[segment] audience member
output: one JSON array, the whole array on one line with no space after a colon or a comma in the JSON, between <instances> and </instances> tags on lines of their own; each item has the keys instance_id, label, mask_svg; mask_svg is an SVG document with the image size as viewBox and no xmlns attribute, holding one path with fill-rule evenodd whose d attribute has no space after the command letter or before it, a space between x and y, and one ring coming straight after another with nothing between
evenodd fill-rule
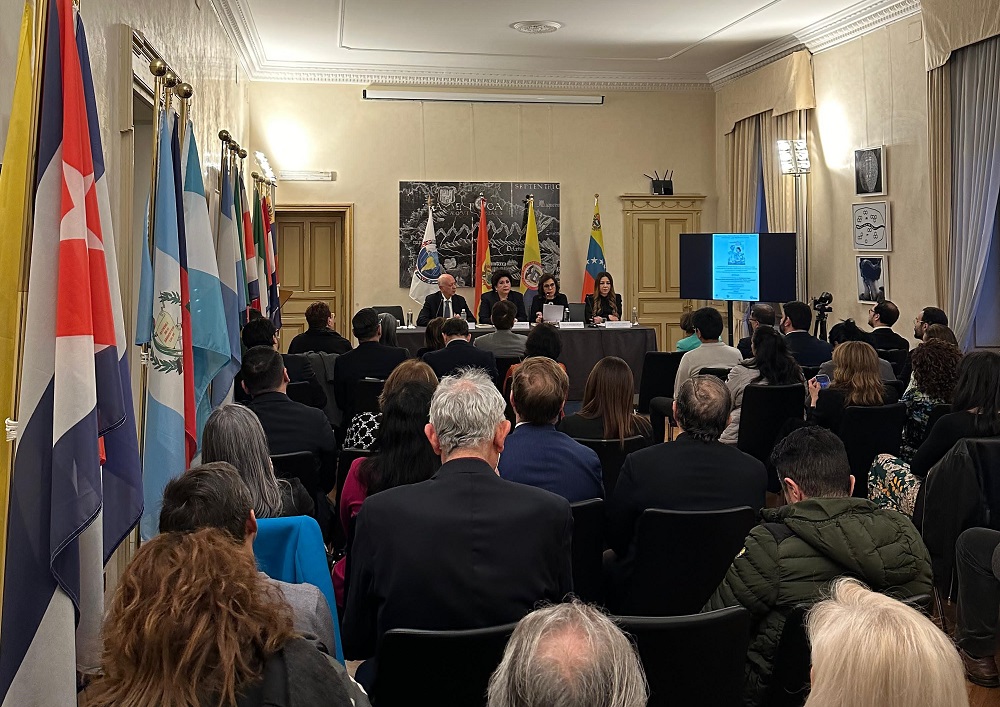
<instances>
[{"instance_id":1,"label":"audience member","mask_svg":"<svg viewBox=\"0 0 1000 707\"><path fill-rule=\"evenodd\" d=\"M899 458L908 464L926 437L931 414L937 405L950 404L957 381L958 368L962 355L958 347L941 339L933 339L910 350L912 365L912 381L899 400L907 405L907 414L904 424Z\"/></svg>"},{"instance_id":2,"label":"audience member","mask_svg":"<svg viewBox=\"0 0 1000 707\"><path fill-rule=\"evenodd\" d=\"M781 478L786 505L762 510L762 524L753 528L722 582L705 607L705 611L741 605L753 615L753 630L746 669L744 705L760 705L771 679L775 653L784 625L787 610L797 604L817 602L830 581L842 576L856 577L881 593L902 597L931 593L932 579L929 554L912 523L900 514L878 508L869 500L851 497L854 483L844 445L831 431L813 426L795 430L778 444L770 460Z\"/></svg>"},{"instance_id":3,"label":"audience member","mask_svg":"<svg viewBox=\"0 0 1000 707\"><path fill-rule=\"evenodd\" d=\"M741 338L738 343L737 347L744 359L749 359L754 355L752 351L752 341L753 335L761 326L774 329L776 321L776 314L773 306L765 303L757 303L752 306L748 320L751 332L749 336Z\"/></svg>"},{"instance_id":4,"label":"audience member","mask_svg":"<svg viewBox=\"0 0 1000 707\"><path fill-rule=\"evenodd\" d=\"M492 291L482 294L478 314L479 323L489 325L493 324L492 318L495 305L500 302L508 302L515 306L514 316L517 321L525 322L529 320L525 309L524 298L520 292L512 289L512 274L505 270L498 270L493 272L490 280Z\"/></svg>"},{"instance_id":5,"label":"audience member","mask_svg":"<svg viewBox=\"0 0 1000 707\"><path fill-rule=\"evenodd\" d=\"M396 333L397 321L393 315L387 312L378 313L379 324L381 333L379 339L379 343L386 346L398 348L398 342Z\"/></svg>"},{"instance_id":6,"label":"audience member","mask_svg":"<svg viewBox=\"0 0 1000 707\"><path fill-rule=\"evenodd\" d=\"M312 407L323 409L327 403L327 397L308 360L305 356L290 353L282 355L284 365L288 373L289 383L308 383L299 401ZM262 317L249 321L241 330L241 340L246 350L259 346L266 346L277 350L279 342L277 330L269 319ZM249 399L244 396L241 373L236 381L235 398L238 402L244 402Z\"/></svg>"},{"instance_id":7,"label":"audience member","mask_svg":"<svg viewBox=\"0 0 1000 707\"><path fill-rule=\"evenodd\" d=\"M923 339L925 342L933 339L940 339L959 347L957 339L953 331L948 326L939 324L932 324L927 328Z\"/></svg>"},{"instance_id":8,"label":"audience member","mask_svg":"<svg viewBox=\"0 0 1000 707\"><path fill-rule=\"evenodd\" d=\"M572 707L645 707L648 694L642 663L629 639L614 622L596 608L575 600L534 610L519 622L506 647L502 661L490 679L488 694L488 707L538 707L547 706Z\"/></svg>"},{"instance_id":9,"label":"audience member","mask_svg":"<svg viewBox=\"0 0 1000 707\"><path fill-rule=\"evenodd\" d=\"M913 337L919 341L924 341L931 326L935 326L947 328L948 318L944 311L936 307L925 307L914 320L914 330ZM898 378L908 387L912 369L912 354L914 350L910 348ZM950 342L957 346L957 340ZM947 331L954 337L949 328Z\"/></svg>"},{"instance_id":10,"label":"audience member","mask_svg":"<svg viewBox=\"0 0 1000 707\"><path fill-rule=\"evenodd\" d=\"M310 352L324 352L332 354L341 354L351 350L352 344L335 330L335 316L326 302L318 301L309 305L304 313L308 326L307 330L295 336L290 343L288 349L288 354L298 354Z\"/></svg>"},{"instance_id":11,"label":"audience member","mask_svg":"<svg viewBox=\"0 0 1000 707\"><path fill-rule=\"evenodd\" d=\"M869 343L878 350L901 350L905 351L909 349L909 343L905 338L894 332L891 328L899 318L899 311L895 304L888 300L882 300L870 308L868 323L873 329L867 336Z\"/></svg>"},{"instance_id":12,"label":"audience member","mask_svg":"<svg viewBox=\"0 0 1000 707\"><path fill-rule=\"evenodd\" d=\"M997 650L998 615L1000 615L1000 532L990 528L979 527L967 529L959 535L956 545L956 562L958 585L957 621L955 636L968 680L977 685L992 688L1000 687L1000 679L995 658Z\"/></svg>"},{"instance_id":13,"label":"audience member","mask_svg":"<svg viewBox=\"0 0 1000 707\"><path fill-rule=\"evenodd\" d=\"M676 351L685 353L700 346L701 342L696 333L693 321L693 311L686 311L681 314L679 321L679 326L686 336L677 342Z\"/></svg>"},{"instance_id":14,"label":"audience member","mask_svg":"<svg viewBox=\"0 0 1000 707\"><path fill-rule=\"evenodd\" d=\"M834 325L829 331L829 342L835 351L839 345L849 341L867 342L867 336L851 318ZM896 376L890 363L884 359L878 358L879 377L884 382L892 382L896 380ZM818 373L828 376L832 380L835 376L835 366L832 358L820 365Z\"/></svg>"},{"instance_id":15,"label":"audience member","mask_svg":"<svg viewBox=\"0 0 1000 707\"><path fill-rule=\"evenodd\" d=\"M424 354L423 361L429 365L440 379L453 374L461 368L474 367L482 369L496 382L499 375L494 354L488 350L481 350L472 345L468 323L460 318L454 318L445 322L442 332L446 346L441 350Z\"/></svg>"},{"instance_id":16,"label":"audience member","mask_svg":"<svg viewBox=\"0 0 1000 707\"><path fill-rule=\"evenodd\" d=\"M312 453L318 461L320 478L325 492L334 487L337 449L337 443L329 422L322 411L291 400L286 393L288 378L281 356L270 347L260 346L249 349L244 355L242 363L243 384L253 399L246 405L258 416L267 438L270 455L307 451Z\"/></svg>"},{"instance_id":17,"label":"audience member","mask_svg":"<svg viewBox=\"0 0 1000 707\"><path fill-rule=\"evenodd\" d=\"M476 319L464 297L456 293L457 287L455 278L451 275L446 273L441 275L438 279L439 292L433 293L426 297L417 319L417 326L426 326L431 319L438 317L448 319L454 317L462 317L462 313L466 312L466 319L475 325Z\"/></svg>"},{"instance_id":18,"label":"audience member","mask_svg":"<svg viewBox=\"0 0 1000 707\"><path fill-rule=\"evenodd\" d=\"M408 357L406 349L384 345L380 342L382 333L378 315L373 308L362 308L352 318L353 335L360 341L355 349L338 357L335 370L334 389L337 403L343 412L344 428L349 427L354 415L354 407L353 402L356 382L364 378L387 379L394 369Z\"/></svg>"},{"instance_id":19,"label":"audience member","mask_svg":"<svg viewBox=\"0 0 1000 707\"><path fill-rule=\"evenodd\" d=\"M497 332L477 337L473 342L475 347L493 353L496 358L516 358L524 356L526 344L526 336L511 332L511 330L515 322L516 308L512 301L502 301L494 305L490 319Z\"/></svg>"},{"instance_id":20,"label":"audience member","mask_svg":"<svg viewBox=\"0 0 1000 707\"><path fill-rule=\"evenodd\" d=\"M510 425L504 417L504 401L487 375L476 368L442 380L432 400L426 434L443 465L430 480L383 491L368 498L357 517L355 538L351 553L350 583L342 635L345 655L349 658L372 657L379 635L392 628L439 629L465 629L494 626L519 620L540 601L560 601L572 588L571 553L572 517L568 502L554 494L499 478L495 471ZM364 665L357 671L363 684L372 677L373 668Z\"/></svg>"},{"instance_id":21,"label":"audience member","mask_svg":"<svg viewBox=\"0 0 1000 707\"><path fill-rule=\"evenodd\" d=\"M515 411L517 426L507 438L497 469L503 479L543 489L566 498L570 503L604 496L601 462L595 451L580 444L555 428L563 409L569 391L569 381L566 373L557 363L546 357L533 357L524 361L513 376L511 392L511 403Z\"/></svg>"},{"instance_id":22,"label":"audience member","mask_svg":"<svg viewBox=\"0 0 1000 707\"><path fill-rule=\"evenodd\" d=\"M593 293L587 295L585 299L585 319L587 323L600 324L609 321L619 321L622 317L623 308L621 295L615 293L613 279L609 272L603 271L596 276Z\"/></svg>"},{"instance_id":23,"label":"audience member","mask_svg":"<svg viewBox=\"0 0 1000 707\"><path fill-rule=\"evenodd\" d=\"M696 375L704 368L731 368L741 362L743 357L736 348L726 345L720 341L724 326L721 314L713 307L704 307L694 312L692 322L701 343L699 347L684 354L680 362L675 380L675 391L679 389L681 384L687 379Z\"/></svg>"},{"instance_id":24,"label":"audience member","mask_svg":"<svg viewBox=\"0 0 1000 707\"><path fill-rule=\"evenodd\" d=\"M780 323L781 331L785 334L788 350L801 366L819 366L831 358L832 348L830 344L821 340L809 333L812 322L812 311L808 304L800 301L791 301L783 305L783 316Z\"/></svg>"},{"instance_id":25,"label":"audience member","mask_svg":"<svg viewBox=\"0 0 1000 707\"><path fill-rule=\"evenodd\" d=\"M235 552L253 558L253 544L257 531L257 520L252 507L252 497L235 468L224 462L214 462L192 468L168 482L164 490L158 530L162 533L188 533L208 528L224 531L236 543ZM333 620L327 601L319 589L309 584L291 584L269 578L266 574L260 573L261 579L268 585L279 590L292 609L296 631L319 640L331 655L335 650Z\"/></svg>"},{"instance_id":26,"label":"audience member","mask_svg":"<svg viewBox=\"0 0 1000 707\"><path fill-rule=\"evenodd\" d=\"M395 384L383 392L380 402L382 413L372 456L356 459L351 465L345 479L339 505L339 520L345 537L347 537L351 519L357 515L367 497L391 488L426 480L440 467L440 460L435 454L424 432L429 416L430 402L438 381L435 377L433 383L416 379ZM338 605L344 607L344 584L346 557L342 557L334 566L333 579ZM394 371L393 376L405 367L415 369L406 362ZM432 375L425 363L414 362Z\"/></svg>"},{"instance_id":27,"label":"audience member","mask_svg":"<svg viewBox=\"0 0 1000 707\"><path fill-rule=\"evenodd\" d=\"M297 707L369 705L366 695L352 682L343 666L296 633L291 610L279 591L258 574L252 553L235 551L233 540L220 530L205 529L189 533L164 533L143 544L123 572L102 632L104 643L100 675L88 689L84 702L92 707L118 707L124 705L224 705L279 704Z\"/></svg>"},{"instance_id":28,"label":"audience member","mask_svg":"<svg viewBox=\"0 0 1000 707\"><path fill-rule=\"evenodd\" d=\"M428 322L424 334L424 346L417 350L416 357L420 358L427 352L441 350L444 346L444 341L441 331L446 320L442 317L436 317Z\"/></svg>"},{"instance_id":29,"label":"audience member","mask_svg":"<svg viewBox=\"0 0 1000 707\"><path fill-rule=\"evenodd\" d=\"M201 459L202 463L223 462L230 464L237 470L250 493L253 509L257 518L264 518L314 514L315 502L298 478L280 479L275 478L266 435L258 416L245 406L237 404L225 404L215 409L206 422L203 433Z\"/></svg>"},{"instance_id":30,"label":"audience member","mask_svg":"<svg viewBox=\"0 0 1000 707\"><path fill-rule=\"evenodd\" d=\"M834 376L829 386L823 389L815 377L808 382L809 398L808 417L810 421L833 430L838 431L846 406L878 406L897 402L898 398L894 388L883 383L879 374L878 359L876 352L869 344L862 342L847 342L837 346L833 354Z\"/></svg>"},{"instance_id":31,"label":"audience member","mask_svg":"<svg viewBox=\"0 0 1000 707\"><path fill-rule=\"evenodd\" d=\"M543 308L545 304L555 304L564 308L568 307L568 300L565 294L561 293L558 279L552 273L545 273L539 280L537 293L532 300L529 315L529 321L535 323L543 323Z\"/></svg>"},{"instance_id":32,"label":"audience member","mask_svg":"<svg viewBox=\"0 0 1000 707\"><path fill-rule=\"evenodd\" d=\"M388 396L401 388L403 384L413 381L422 381L436 387L438 383L438 378L431 368L421 360L415 359L406 359L395 368L386 380L379 400L380 410ZM380 424L381 412L364 411L355 415L347 432L344 445L347 449L371 449L375 442Z\"/></svg>"},{"instance_id":33,"label":"audience member","mask_svg":"<svg viewBox=\"0 0 1000 707\"><path fill-rule=\"evenodd\" d=\"M658 444L628 455L608 506L608 542L618 559L625 562L621 567L609 566L617 584L627 583L630 561L634 554L635 528L640 515L648 508L684 511L706 511L748 506L756 510L764 506L767 484L767 473L763 463L731 446L722 444L718 440L730 417L731 399L725 384L715 376L697 376L682 383L673 404L675 419L681 433L673 442Z\"/></svg>"},{"instance_id":34,"label":"audience member","mask_svg":"<svg viewBox=\"0 0 1000 707\"><path fill-rule=\"evenodd\" d=\"M558 327L548 323L534 326L526 338L524 359L535 357L546 357L558 362L562 347ZM502 386L505 397L508 397L509 385L513 375L520 364L515 364L507 369ZM559 364L565 371L565 364Z\"/></svg>"},{"instance_id":35,"label":"audience member","mask_svg":"<svg viewBox=\"0 0 1000 707\"><path fill-rule=\"evenodd\" d=\"M933 427L908 464L893 456L882 454L877 457L869 474L869 496L877 505L893 509L912 516L920 486L929 471L960 439L971 437L992 437L1000 435L1000 354L989 351L975 351L963 356L958 367L958 378L952 398L952 412L941 417Z\"/></svg>"},{"instance_id":36,"label":"audience member","mask_svg":"<svg viewBox=\"0 0 1000 707\"><path fill-rule=\"evenodd\" d=\"M750 384L783 385L798 383L804 384L804 378L800 366L788 351L784 338L769 326L759 326L755 329L752 339L751 350L753 357L732 368L726 384L733 398L733 409L729 424L719 440L726 444L736 444L738 440L742 401L745 388Z\"/></svg>"},{"instance_id":37,"label":"audience member","mask_svg":"<svg viewBox=\"0 0 1000 707\"><path fill-rule=\"evenodd\" d=\"M619 440L624 448L624 440L629 437L640 436L651 442L652 434L650 425L643 417L635 414L633 401L635 384L632 370L622 358L609 356L600 360L591 371L587 379L582 406L579 413L565 417L558 425L558 429L573 438Z\"/></svg>"},{"instance_id":38,"label":"audience member","mask_svg":"<svg viewBox=\"0 0 1000 707\"><path fill-rule=\"evenodd\" d=\"M808 614L807 627L812 657L811 688L805 707L968 707L969 703L960 661L952 641L931 620L915 609L893 598L869 590L855 579L846 577L834 581L830 598L815 605Z\"/></svg>"}]
</instances>

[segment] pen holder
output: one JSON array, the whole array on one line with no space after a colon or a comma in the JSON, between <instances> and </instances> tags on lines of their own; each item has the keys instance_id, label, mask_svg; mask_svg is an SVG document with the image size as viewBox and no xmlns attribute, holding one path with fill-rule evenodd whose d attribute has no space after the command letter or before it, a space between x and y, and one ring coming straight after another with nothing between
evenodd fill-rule
<instances>
[{"instance_id":1,"label":"pen holder","mask_svg":"<svg viewBox=\"0 0 1000 707\"><path fill-rule=\"evenodd\" d=\"M673 184L672 180L658 180L655 179L651 180L652 190L652 194L657 195L673 195Z\"/></svg>"}]
</instances>

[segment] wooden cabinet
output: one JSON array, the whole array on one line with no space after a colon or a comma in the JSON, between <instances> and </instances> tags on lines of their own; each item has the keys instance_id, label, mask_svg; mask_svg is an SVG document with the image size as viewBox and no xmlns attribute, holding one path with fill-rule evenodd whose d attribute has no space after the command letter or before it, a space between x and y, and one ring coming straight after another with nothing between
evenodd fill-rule
<instances>
[{"instance_id":1,"label":"wooden cabinet","mask_svg":"<svg viewBox=\"0 0 1000 707\"><path fill-rule=\"evenodd\" d=\"M701 228L701 214L706 197L702 195L653 196L649 195L627 194L620 197L623 203L625 248L627 272L628 296L625 304L628 314L633 306L637 307L639 323L657 329L657 343L659 351L674 351L678 341L685 336L679 326L681 313L692 309L695 301L680 299L679 234L683 232L699 232Z\"/></svg>"}]
</instances>

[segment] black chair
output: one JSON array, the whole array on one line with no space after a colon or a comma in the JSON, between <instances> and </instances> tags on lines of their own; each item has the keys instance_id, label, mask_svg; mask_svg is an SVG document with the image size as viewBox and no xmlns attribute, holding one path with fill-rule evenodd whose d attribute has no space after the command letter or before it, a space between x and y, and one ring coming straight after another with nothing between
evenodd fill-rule
<instances>
[{"instance_id":1,"label":"black chair","mask_svg":"<svg viewBox=\"0 0 1000 707\"><path fill-rule=\"evenodd\" d=\"M522 362L523 357L496 357L496 364L498 372L497 387L503 395L503 384L508 370L513 366Z\"/></svg>"},{"instance_id":2,"label":"black chair","mask_svg":"<svg viewBox=\"0 0 1000 707\"><path fill-rule=\"evenodd\" d=\"M577 442L594 450L601 461L605 498L610 498L614 491L621 469L628 454L644 448L650 445L649 437L637 436L625 438L624 443L617 439L608 440L598 439L574 438Z\"/></svg>"},{"instance_id":3,"label":"black chair","mask_svg":"<svg viewBox=\"0 0 1000 707\"><path fill-rule=\"evenodd\" d=\"M479 707L486 704L486 693L489 679L501 661L508 640L516 624L468 630L433 631L409 629L391 629L381 636L377 650L377 668L371 692L372 701L376 707L411 706L421 702L421 696L439 696L442 702L457 707Z\"/></svg>"},{"instance_id":4,"label":"black chair","mask_svg":"<svg viewBox=\"0 0 1000 707\"><path fill-rule=\"evenodd\" d=\"M642 374L640 380L637 407L637 411L641 414L648 414L650 400L655 397L673 397L675 380L680 361L685 352L650 352L645 353Z\"/></svg>"},{"instance_id":5,"label":"black chair","mask_svg":"<svg viewBox=\"0 0 1000 707\"><path fill-rule=\"evenodd\" d=\"M385 381L380 379L370 378L364 378L356 381L353 388L353 392L352 411L353 415L364 412L379 412L380 408L378 399L381 394L384 387Z\"/></svg>"},{"instance_id":6,"label":"black chair","mask_svg":"<svg viewBox=\"0 0 1000 707\"><path fill-rule=\"evenodd\" d=\"M949 404L937 404L933 408L928 420L928 423L926 428L925 437L929 435L934 426L943 416L952 412L952 406Z\"/></svg>"},{"instance_id":7,"label":"black chair","mask_svg":"<svg viewBox=\"0 0 1000 707\"><path fill-rule=\"evenodd\" d=\"M772 473L769 460L780 433L788 428L788 419L803 421L805 406L805 387L801 383L777 386L767 385L749 385L744 389L741 411L737 445L740 450L758 459L768 467L768 490L772 492L780 492L780 484L776 474Z\"/></svg>"},{"instance_id":8,"label":"black chair","mask_svg":"<svg viewBox=\"0 0 1000 707\"><path fill-rule=\"evenodd\" d=\"M726 367L706 367L700 369L696 375L710 375L715 376L724 382L726 382L728 378L731 369Z\"/></svg>"},{"instance_id":9,"label":"black chair","mask_svg":"<svg viewBox=\"0 0 1000 707\"><path fill-rule=\"evenodd\" d=\"M606 521L603 499L591 499L570 504L573 516L572 561L574 593L585 602L600 604L604 602L602 558L604 549L604 540Z\"/></svg>"},{"instance_id":10,"label":"black chair","mask_svg":"<svg viewBox=\"0 0 1000 707\"><path fill-rule=\"evenodd\" d=\"M883 453L899 455L903 427L906 416L906 406L902 402L890 405L865 407L861 406L847 406L839 428L836 432L845 445L855 483L853 497L868 498L868 478L870 469L877 455Z\"/></svg>"},{"instance_id":11,"label":"black chair","mask_svg":"<svg viewBox=\"0 0 1000 707\"><path fill-rule=\"evenodd\" d=\"M569 310L571 322L585 322L585 315L586 307L585 303L572 303L572 302L567 305Z\"/></svg>"},{"instance_id":12,"label":"black chair","mask_svg":"<svg viewBox=\"0 0 1000 707\"><path fill-rule=\"evenodd\" d=\"M899 349L891 350L878 349L876 352L879 358L882 358L890 363L896 376L899 376L907 359L908 351Z\"/></svg>"},{"instance_id":13,"label":"black chair","mask_svg":"<svg viewBox=\"0 0 1000 707\"><path fill-rule=\"evenodd\" d=\"M722 581L733 560L742 548L747 535L757 522L756 511L746 506L716 511L670 511L658 509L645 509L637 523L635 560L632 573L620 613L639 616L673 616L698 613Z\"/></svg>"},{"instance_id":14,"label":"black chair","mask_svg":"<svg viewBox=\"0 0 1000 707\"><path fill-rule=\"evenodd\" d=\"M393 316L399 322L405 325L406 323L404 319L403 308L397 305L398 306L374 306L373 308L377 314L387 313Z\"/></svg>"},{"instance_id":15,"label":"black chair","mask_svg":"<svg viewBox=\"0 0 1000 707\"><path fill-rule=\"evenodd\" d=\"M801 366L802 372L803 370L803 375L806 381L810 380L820 373L820 366Z\"/></svg>"},{"instance_id":16,"label":"black chair","mask_svg":"<svg viewBox=\"0 0 1000 707\"><path fill-rule=\"evenodd\" d=\"M900 399L905 391L905 386L903 382L899 380L895 380L891 381L884 381L884 386L891 387L896 393L897 402Z\"/></svg>"},{"instance_id":17,"label":"black chair","mask_svg":"<svg viewBox=\"0 0 1000 707\"><path fill-rule=\"evenodd\" d=\"M633 636L645 671L650 691L647 707L736 707L740 705L747 651L749 645L751 616L744 607L730 607L725 609L693 615L668 617L615 617L622 629Z\"/></svg>"},{"instance_id":18,"label":"black chair","mask_svg":"<svg viewBox=\"0 0 1000 707\"><path fill-rule=\"evenodd\" d=\"M274 472L276 477L285 479L296 478L300 481L313 498L324 495L319 473L319 459L310 451L301 451L270 456Z\"/></svg>"}]
</instances>

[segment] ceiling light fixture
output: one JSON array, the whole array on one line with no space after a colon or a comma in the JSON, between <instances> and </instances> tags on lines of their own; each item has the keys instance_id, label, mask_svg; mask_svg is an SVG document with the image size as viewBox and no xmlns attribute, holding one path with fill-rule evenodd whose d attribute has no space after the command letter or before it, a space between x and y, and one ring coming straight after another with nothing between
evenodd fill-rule
<instances>
[{"instance_id":1,"label":"ceiling light fixture","mask_svg":"<svg viewBox=\"0 0 1000 707\"><path fill-rule=\"evenodd\" d=\"M561 23L553 21L537 20L521 21L512 23L509 27L525 34L542 34L553 33L563 26Z\"/></svg>"}]
</instances>

